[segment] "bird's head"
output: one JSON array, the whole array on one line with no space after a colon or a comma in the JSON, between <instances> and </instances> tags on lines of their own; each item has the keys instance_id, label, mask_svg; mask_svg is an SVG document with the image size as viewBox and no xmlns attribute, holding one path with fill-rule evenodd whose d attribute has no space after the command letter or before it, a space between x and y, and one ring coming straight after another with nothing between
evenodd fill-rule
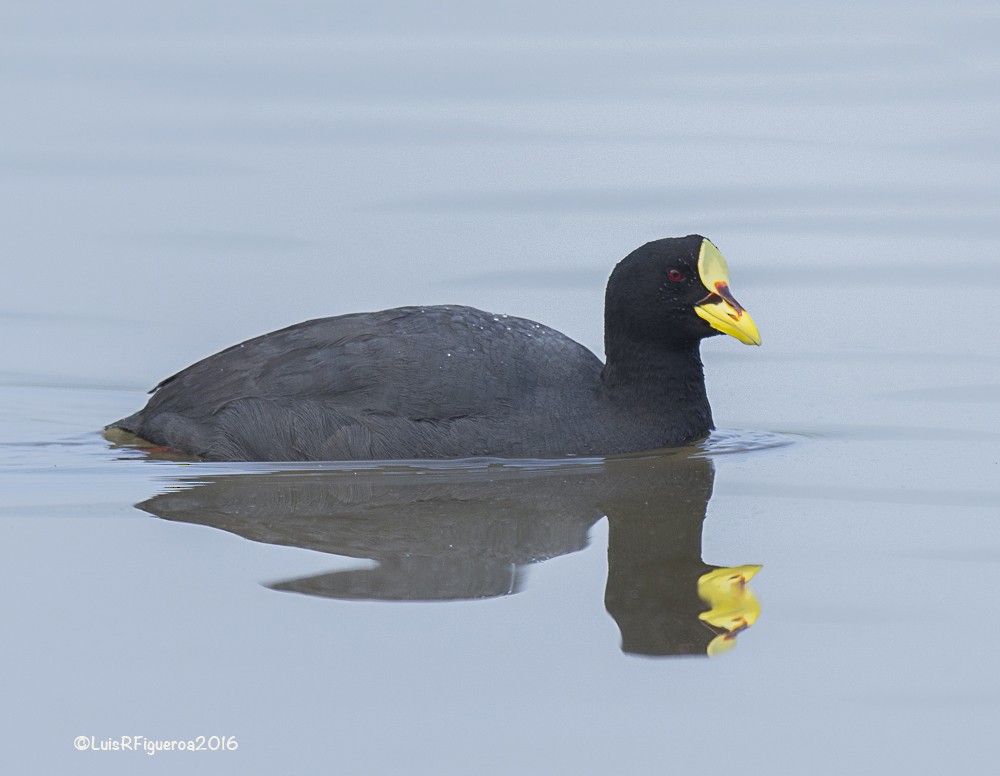
<instances>
[{"instance_id":1,"label":"bird's head","mask_svg":"<svg viewBox=\"0 0 1000 776\"><path fill-rule=\"evenodd\" d=\"M606 297L606 327L618 336L625 336L636 342L653 342L663 344L696 342L700 339L722 333L727 334L746 344L760 345L761 340L756 325L747 311L736 301L729 288L729 272L725 259L713 243L698 234L679 238L667 238L649 242L631 253L616 266L608 282Z\"/></svg>"}]
</instances>

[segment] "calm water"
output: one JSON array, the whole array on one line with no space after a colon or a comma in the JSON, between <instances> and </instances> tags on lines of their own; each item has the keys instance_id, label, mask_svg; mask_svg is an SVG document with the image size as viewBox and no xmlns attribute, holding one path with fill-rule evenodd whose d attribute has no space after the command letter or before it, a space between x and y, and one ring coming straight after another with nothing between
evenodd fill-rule
<instances>
[{"instance_id":1,"label":"calm water","mask_svg":"<svg viewBox=\"0 0 1000 776\"><path fill-rule=\"evenodd\" d=\"M664 9L658 4L557 11L514 2L487 14L459 3L339 9L326 3L174 3L147 9L103 0L91 5L6 4L0 11L0 88L5 97L0 199L4 276L0 291L0 509L2 524L4 771L80 773L688 773L714 766L751 774L941 773L992 767L1000 707L996 581L1000 563L1000 349L994 308L1000 291L1000 12L994 3L879 3L820 12L796 2ZM761 326L762 349L716 338L703 348L718 433L701 447L616 460L407 462L385 466L208 464L156 459L103 441L100 426L139 407L157 380L228 344L306 318L413 303L462 303L544 321L600 352L603 283L613 263L647 239L694 232L711 237L730 261L734 292ZM237 751L147 754L73 749L79 737L165 739L235 736Z\"/></svg>"}]
</instances>

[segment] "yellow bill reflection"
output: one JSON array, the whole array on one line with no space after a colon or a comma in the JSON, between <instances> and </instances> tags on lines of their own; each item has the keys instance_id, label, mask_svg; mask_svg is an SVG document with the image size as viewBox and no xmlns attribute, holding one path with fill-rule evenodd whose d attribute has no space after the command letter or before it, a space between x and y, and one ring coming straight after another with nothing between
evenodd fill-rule
<instances>
[{"instance_id":1,"label":"yellow bill reflection","mask_svg":"<svg viewBox=\"0 0 1000 776\"><path fill-rule=\"evenodd\" d=\"M737 634L753 625L759 617L760 605L747 583L763 567L759 565L744 565L736 567L718 568L701 576L698 581L698 595L710 608L699 615L700 619L719 633L707 646L707 655L713 656L725 653L735 646Z\"/></svg>"}]
</instances>

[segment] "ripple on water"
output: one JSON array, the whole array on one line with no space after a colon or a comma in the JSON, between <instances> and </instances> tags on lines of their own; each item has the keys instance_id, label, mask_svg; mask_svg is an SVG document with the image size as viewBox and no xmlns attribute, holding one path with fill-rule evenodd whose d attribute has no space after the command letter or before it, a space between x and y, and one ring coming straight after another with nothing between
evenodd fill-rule
<instances>
[{"instance_id":1,"label":"ripple on water","mask_svg":"<svg viewBox=\"0 0 1000 776\"><path fill-rule=\"evenodd\" d=\"M700 449L696 455L707 457L748 453L785 447L808 438L810 434L753 430L717 429L707 438L696 446Z\"/></svg>"}]
</instances>

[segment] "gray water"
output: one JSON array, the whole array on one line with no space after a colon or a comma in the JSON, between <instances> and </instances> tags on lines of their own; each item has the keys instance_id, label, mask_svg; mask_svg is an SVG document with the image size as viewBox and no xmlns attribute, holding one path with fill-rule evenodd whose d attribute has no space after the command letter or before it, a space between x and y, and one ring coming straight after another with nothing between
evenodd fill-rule
<instances>
[{"instance_id":1,"label":"gray water","mask_svg":"<svg viewBox=\"0 0 1000 776\"><path fill-rule=\"evenodd\" d=\"M822 9L796 2L574 6L370 3L135 4L99 0L91 4L9 3L0 8L0 235L0 513L2 529L4 773L688 773L713 767L753 774L942 773L993 768L1000 707L996 581L1000 560L1000 362L996 309L1000 279L1000 12L995 3L882 2ZM307 318L407 304L462 303L545 322L601 353L603 283L614 262L648 239L695 232L711 237L730 261L733 291L761 327L761 349L716 337L702 349L718 432L696 448L615 460L412 462L357 467L187 463L109 445L101 425L136 410L159 379L233 342ZM125 735L163 741L235 736L236 751L101 751ZM750 575L749 588L733 588L713 626L697 582L717 567ZM74 749L77 736L93 737L97 751Z\"/></svg>"}]
</instances>

